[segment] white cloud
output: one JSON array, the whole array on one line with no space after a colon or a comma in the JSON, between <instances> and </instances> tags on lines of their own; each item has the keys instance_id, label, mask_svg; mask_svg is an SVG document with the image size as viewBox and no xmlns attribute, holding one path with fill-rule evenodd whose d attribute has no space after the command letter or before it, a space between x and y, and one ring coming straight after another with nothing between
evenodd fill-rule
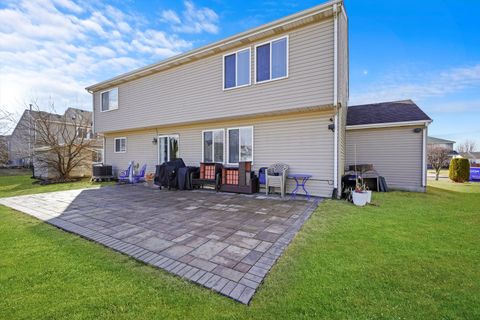
<instances>
[{"instance_id":1,"label":"white cloud","mask_svg":"<svg viewBox=\"0 0 480 320\"><path fill-rule=\"evenodd\" d=\"M0 107L6 107L10 110L21 109L32 99L36 99L41 104L52 98L60 109L69 106L91 108L91 96L83 89L89 85L154 61L163 59L191 48L192 43L172 34L152 29L144 18L135 13L130 12L97 2L82 2L75 0L66 0L7 1L0 11Z\"/></svg>"},{"instance_id":2,"label":"white cloud","mask_svg":"<svg viewBox=\"0 0 480 320\"><path fill-rule=\"evenodd\" d=\"M380 80L365 86L361 85L351 93L351 105L366 103L407 99L421 100L428 98L441 97L461 91L469 88L480 87L480 64L464 67L452 68L438 72L426 74L420 72L411 74L399 73L389 74Z\"/></svg>"},{"instance_id":3,"label":"white cloud","mask_svg":"<svg viewBox=\"0 0 480 320\"><path fill-rule=\"evenodd\" d=\"M207 7L197 8L192 1L186 0L184 2L185 8L181 15L181 16L172 10L164 10L161 14L161 21L170 24L172 28L175 32L196 34L204 32L215 34L219 32L218 21L219 23L219 18L215 11Z\"/></svg>"}]
</instances>

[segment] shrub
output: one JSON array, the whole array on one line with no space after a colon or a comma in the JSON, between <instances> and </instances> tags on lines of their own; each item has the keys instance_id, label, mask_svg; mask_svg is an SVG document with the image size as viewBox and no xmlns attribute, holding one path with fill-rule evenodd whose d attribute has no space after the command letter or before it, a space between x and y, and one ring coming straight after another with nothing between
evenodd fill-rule
<instances>
[{"instance_id":1,"label":"shrub","mask_svg":"<svg viewBox=\"0 0 480 320\"><path fill-rule=\"evenodd\" d=\"M449 172L449 178L453 181L462 183L469 180L470 172L470 164L468 160L469 159L461 158L453 158L450 163Z\"/></svg>"}]
</instances>

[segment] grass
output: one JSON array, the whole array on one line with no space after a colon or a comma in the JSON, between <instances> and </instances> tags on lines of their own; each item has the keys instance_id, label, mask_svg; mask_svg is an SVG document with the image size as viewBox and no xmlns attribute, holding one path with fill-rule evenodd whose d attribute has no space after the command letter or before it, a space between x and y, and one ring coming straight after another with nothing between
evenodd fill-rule
<instances>
[{"instance_id":1,"label":"grass","mask_svg":"<svg viewBox=\"0 0 480 320\"><path fill-rule=\"evenodd\" d=\"M101 183L91 183L89 178L82 179L81 181L76 182L64 183L45 185L41 185L34 183L36 180L31 178L31 174L12 175L14 174L8 174L0 175L0 197L7 197L31 194L34 193L40 193L76 189L101 187L110 184L109 182Z\"/></svg>"},{"instance_id":2,"label":"grass","mask_svg":"<svg viewBox=\"0 0 480 320\"><path fill-rule=\"evenodd\" d=\"M395 192L374 195L375 205L359 209L345 202L326 200L317 210L268 276L249 306L245 306L164 272L139 263L96 244L59 230L20 213L0 206L0 242L2 246L0 262L0 319L34 318L39 319L88 319L95 318L118 319L310 319L318 318L339 319L403 318L412 319L480 319L480 251L479 247L480 221L480 190L477 185L469 186L446 185L434 182L426 194ZM0 189L0 197L11 191ZM0 185L5 188L4 177L0 177Z\"/></svg>"}]
</instances>

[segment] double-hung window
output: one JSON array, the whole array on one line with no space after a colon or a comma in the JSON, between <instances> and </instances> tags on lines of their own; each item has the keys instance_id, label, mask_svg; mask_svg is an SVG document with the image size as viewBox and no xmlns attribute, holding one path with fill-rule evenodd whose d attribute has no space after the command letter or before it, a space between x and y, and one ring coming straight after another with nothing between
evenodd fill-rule
<instances>
[{"instance_id":1,"label":"double-hung window","mask_svg":"<svg viewBox=\"0 0 480 320\"><path fill-rule=\"evenodd\" d=\"M256 77L255 79L257 83L272 80L286 78L288 75L288 37L285 37L278 39L256 46Z\"/></svg>"},{"instance_id":2,"label":"double-hung window","mask_svg":"<svg viewBox=\"0 0 480 320\"><path fill-rule=\"evenodd\" d=\"M210 163L224 163L224 129L217 129L215 130L206 130L202 132L203 154L203 162Z\"/></svg>"},{"instance_id":3,"label":"double-hung window","mask_svg":"<svg viewBox=\"0 0 480 320\"><path fill-rule=\"evenodd\" d=\"M125 137L121 137L119 138L115 138L114 141L114 152L117 153L125 153L126 151L126 144L127 138Z\"/></svg>"},{"instance_id":4,"label":"double-hung window","mask_svg":"<svg viewBox=\"0 0 480 320\"><path fill-rule=\"evenodd\" d=\"M224 89L228 89L238 87L250 85L250 55L250 48L247 48L228 55L224 55Z\"/></svg>"},{"instance_id":5,"label":"double-hung window","mask_svg":"<svg viewBox=\"0 0 480 320\"><path fill-rule=\"evenodd\" d=\"M102 92L101 95L101 110L102 112L111 110L118 109L118 88L113 88L113 89L106 91Z\"/></svg>"},{"instance_id":6,"label":"double-hung window","mask_svg":"<svg viewBox=\"0 0 480 320\"><path fill-rule=\"evenodd\" d=\"M241 161L253 161L253 127L241 127L239 128L231 128L227 129L228 145L227 153L228 159L228 164L236 164Z\"/></svg>"}]
</instances>

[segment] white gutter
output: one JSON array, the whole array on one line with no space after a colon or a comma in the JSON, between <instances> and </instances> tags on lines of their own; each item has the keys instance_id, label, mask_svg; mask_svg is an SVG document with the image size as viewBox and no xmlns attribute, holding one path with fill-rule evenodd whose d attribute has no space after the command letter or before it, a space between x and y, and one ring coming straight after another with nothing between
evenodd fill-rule
<instances>
[{"instance_id":1,"label":"white gutter","mask_svg":"<svg viewBox=\"0 0 480 320\"><path fill-rule=\"evenodd\" d=\"M427 168L426 159L427 147L428 127L428 123L425 128L426 129L422 130L423 134L422 147L422 187L426 187Z\"/></svg>"},{"instance_id":2,"label":"white gutter","mask_svg":"<svg viewBox=\"0 0 480 320\"><path fill-rule=\"evenodd\" d=\"M336 2L333 6L334 20L334 93L333 91L335 113L334 118L334 180L334 188L336 188L338 193L338 133L339 129L338 109L338 51L338 8Z\"/></svg>"},{"instance_id":3,"label":"white gutter","mask_svg":"<svg viewBox=\"0 0 480 320\"><path fill-rule=\"evenodd\" d=\"M361 125L347 125L346 128L348 130L367 129L376 128L399 127L404 126L423 125L427 126L433 121L429 120L420 120L418 121L413 121L397 122L381 123L377 123Z\"/></svg>"}]
</instances>

